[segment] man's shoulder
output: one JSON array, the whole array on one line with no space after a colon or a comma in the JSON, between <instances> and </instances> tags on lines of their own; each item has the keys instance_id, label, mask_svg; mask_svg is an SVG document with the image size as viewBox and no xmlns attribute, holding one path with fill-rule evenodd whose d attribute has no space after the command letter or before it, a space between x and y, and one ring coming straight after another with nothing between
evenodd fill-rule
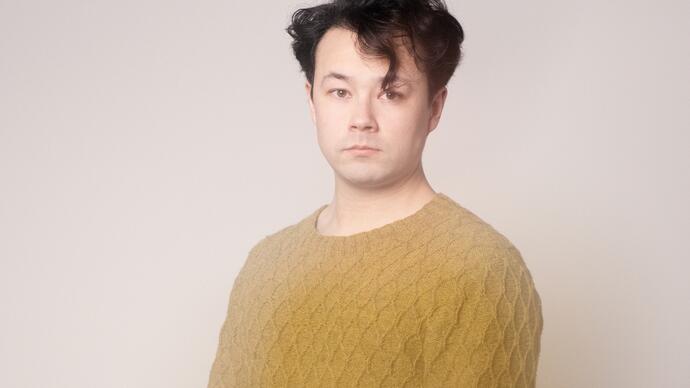
<instances>
[{"instance_id":1,"label":"man's shoulder","mask_svg":"<svg viewBox=\"0 0 690 388\"><path fill-rule=\"evenodd\" d=\"M277 249L299 241L305 234L308 220L309 220L312 214L310 214L297 221L270 231L256 243L252 249L254 251Z\"/></svg>"},{"instance_id":2,"label":"man's shoulder","mask_svg":"<svg viewBox=\"0 0 690 388\"><path fill-rule=\"evenodd\" d=\"M445 250L448 255L465 261L472 260L501 262L506 263L510 262L514 265L524 265L520 251L504 233L500 231L487 221L475 213L455 202L451 209L444 231L447 235L448 243Z\"/></svg>"},{"instance_id":3,"label":"man's shoulder","mask_svg":"<svg viewBox=\"0 0 690 388\"><path fill-rule=\"evenodd\" d=\"M541 303L539 299L531 272L526 263L521 252L503 233L476 214L463 207L459 206L453 210L448 222L449 228L447 228L448 239L444 243L442 252L443 266L444 270L458 281L459 287L463 287L469 290L493 290L487 295L494 299L501 295L494 290L508 290L512 292L520 292L526 300L534 300L537 305Z\"/></svg>"}]
</instances>

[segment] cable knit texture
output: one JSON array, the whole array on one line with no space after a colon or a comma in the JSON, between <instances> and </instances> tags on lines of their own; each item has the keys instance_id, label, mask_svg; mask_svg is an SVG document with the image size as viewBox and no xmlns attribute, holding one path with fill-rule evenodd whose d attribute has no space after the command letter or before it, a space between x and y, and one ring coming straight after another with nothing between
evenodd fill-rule
<instances>
[{"instance_id":1,"label":"cable knit texture","mask_svg":"<svg viewBox=\"0 0 690 388\"><path fill-rule=\"evenodd\" d=\"M321 235L316 228L317 217L327 205L323 205L302 220L265 237L252 248L232 287L226 318L221 328L216 356L210 371L208 388L312 387L534 387L543 325L541 301L521 254L508 239L474 214L443 193L437 192L432 200L411 215L374 229L346 236Z\"/></svg>"}]
</instances>

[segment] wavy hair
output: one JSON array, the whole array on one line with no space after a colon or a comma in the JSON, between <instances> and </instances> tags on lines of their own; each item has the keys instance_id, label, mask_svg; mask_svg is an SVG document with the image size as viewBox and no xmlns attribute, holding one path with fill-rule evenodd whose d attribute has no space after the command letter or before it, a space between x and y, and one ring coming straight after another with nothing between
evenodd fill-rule
<instances>
[{"instance_id":1,"label":"wavy hair","mask_svg":"<svg viewBox=\"0 0 690 388\"><path fill-rule=\"evenodd\" d=\"M307 8L300 8L292 14L291 23L285 30L293 39L291 46L294 54L310 84L314 85L316 47L325 33L332 27L342 27L356 33L357 38L356 45L359 51L370 57L388 59L389 68L382 82L383 91L395 80L399 65L399 60L396 54L397 39L400 38L420 71L426 74L430 101L437 91L446 86L461 61L463 54L461 46L464 39L464 32L458 20L449 13L444 0L333 0L327 3ZM313 100L313 86L310 96Z\"/></svg>"}]
</instances>

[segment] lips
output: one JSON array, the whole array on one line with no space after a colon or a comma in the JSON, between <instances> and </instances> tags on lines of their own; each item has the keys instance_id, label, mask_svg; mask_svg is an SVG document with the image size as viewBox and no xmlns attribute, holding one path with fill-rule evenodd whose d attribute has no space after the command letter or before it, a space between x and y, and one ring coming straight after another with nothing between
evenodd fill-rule
<instances>
[{"instance_id":1,"label":"lips","mask_svg":"<svg viewBox=\"0 0 690 388\"><path fill-rule=\"evenodd\" d=\"M377 150L379 149L363 145L356 145L348 148L345 150L350 150L354 149L361 150Z\"/></svg>"}]
</instances>

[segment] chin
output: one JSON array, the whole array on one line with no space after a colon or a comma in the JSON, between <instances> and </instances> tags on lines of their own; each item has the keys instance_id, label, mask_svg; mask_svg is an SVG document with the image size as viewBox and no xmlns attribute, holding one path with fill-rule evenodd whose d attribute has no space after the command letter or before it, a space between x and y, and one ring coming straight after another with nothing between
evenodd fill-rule
<instances>
[{"instance_id":1,"label":"chin","mask_svg":"<svg viewBox=\"0 0 690 388\"><path fill-rule=\"evenodd\" d=\"M389 175L376 168L368 168L365 166L358 166L354 168L346 168L338 170L336 173L346 181L352 184L359 186L373 187L378 186L384 183L388 180Z\"/></svg>"}]
</instances>

